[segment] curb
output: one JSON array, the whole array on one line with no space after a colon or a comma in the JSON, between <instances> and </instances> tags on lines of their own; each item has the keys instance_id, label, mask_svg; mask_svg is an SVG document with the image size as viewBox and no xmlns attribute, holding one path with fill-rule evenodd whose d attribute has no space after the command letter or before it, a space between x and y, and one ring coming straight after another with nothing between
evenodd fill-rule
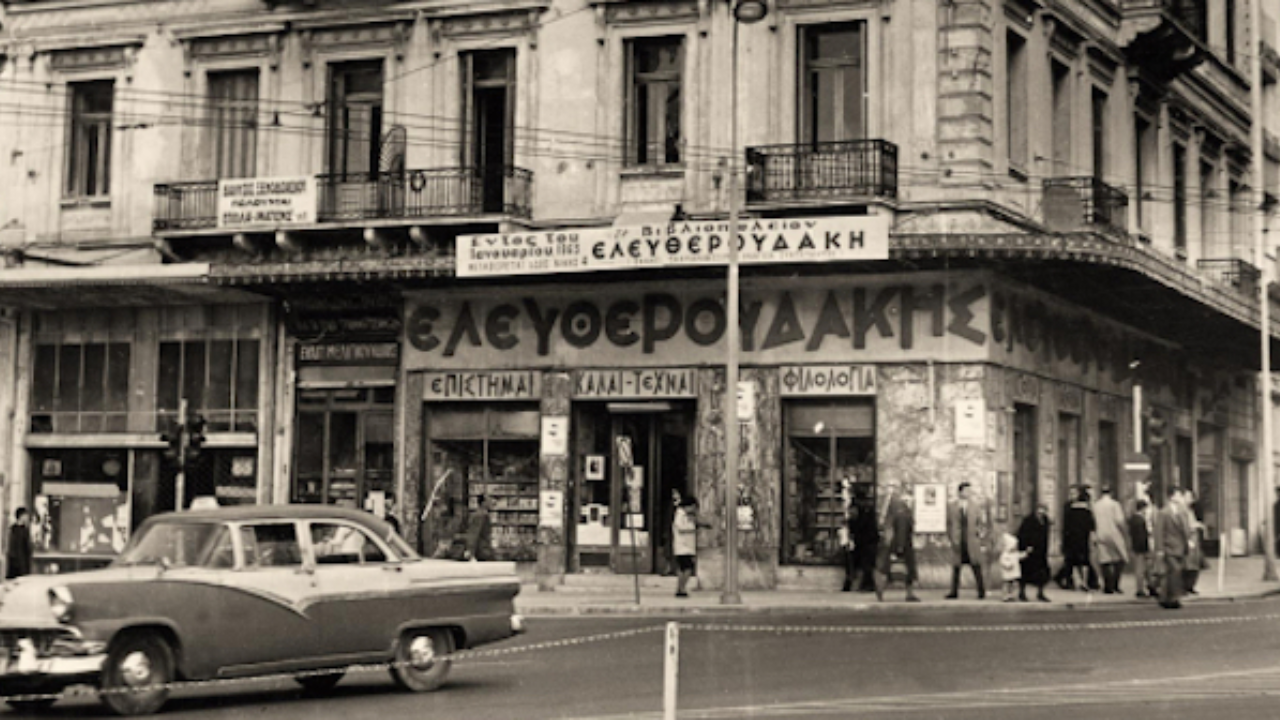
<instances>
[{"instance_id":1,"label":"curb","mask_svg":"<svg viewBox=\"0 0 1280 720\"><path fill-rule=\"evenodd\" d=\"M616 603L591 602L582 604L517 606L517 612L526 617L634 617L713 616L729 615L742 616L813 614L817 615L897 613L903 611L932 613L943 612L1009 613L1046 612L1055 610L1090 611L1139 607L1159 607L1152 599L1131 598L1121 600L1052 602L1048 603L1005 603L998 600L960 602L955 604L938 602L908 603L898 600L882 602L839 604L708 605L637 605L628 600L620 600ZM1187 602L1188 606L1227 604L1280 596L1280 587L1265 590L1196 598Z\"/></svg>"}]
</instances>

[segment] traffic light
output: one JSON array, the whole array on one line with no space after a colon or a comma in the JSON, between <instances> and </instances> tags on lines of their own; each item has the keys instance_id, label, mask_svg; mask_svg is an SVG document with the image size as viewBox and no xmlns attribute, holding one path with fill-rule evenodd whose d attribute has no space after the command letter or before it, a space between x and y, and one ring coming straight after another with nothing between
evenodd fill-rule
<instances>
[{"instance_id":1,"label":"traffic light","mask_svg":"<svg viewBox=\"0 0 1280 720\"><path fill-rule=\"evenodd\" d=\"M160 439L166 446L163 452L165 459L172 462L176 462L181 455L182 436L184 429L182 424L178 424L168 432L161 434Z\"/></svg>"},{"instance_id":2,"label":"traffic light","mask_svg":"<svg viewBox=\"0 0 1280 720\"><path fill-rule=\"evenodd\" d=\"M1167 442L1167 420L1162 413L1153 412L1148 420L1148 446L1155 447L1163 445Z\"/></svg>"},{"instance_id":3,"label":"traffic light","mask_svg":"<svg viewBox=\"0 0 1280 720\"><path fill-rule=\"evenodd\" d=\"M190 419L186 426L186 430L188 434L187 443L187 461L191 462L195 460L200 456L203 445L206 439L204 432L206 421L202 416L197 415Z\"/></svg>"}]
</instances>

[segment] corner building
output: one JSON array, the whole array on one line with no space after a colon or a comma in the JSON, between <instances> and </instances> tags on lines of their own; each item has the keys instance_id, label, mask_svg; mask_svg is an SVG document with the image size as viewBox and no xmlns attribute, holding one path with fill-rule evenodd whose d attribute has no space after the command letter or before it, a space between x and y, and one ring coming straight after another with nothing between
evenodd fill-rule
<instances>
[{"instance_id":1,"label":"corner building","mask_svg":"<svg viewBox=\"0 0 1280 720\"><path fill-rule=\"evenodd\" d=\"M0 51L0 183L11 191L0 205L0 359L2 510L31 506L41 516L38 561L48 571L105 563L144 517L211 494L223 502L334 502L394 515L424 553L446 545L481 494L494 500L495 549L549 588L575 573L668 573L673 494L696 496L714 529L700 534L700 574L713 586L723 578L725 519L737 522L744 587L838 587L844 480L873 508L894 484L914 495L923 582L946 581L947 545L938 514L963 480L981 493L999 530L1046 503L1057 530L1071 488L1110 485L1125 502L1136 490L1124 464L1146 453L1156 496L1173 484L1197 489L1211 553L1258 554L1269 489L1260 485L1259 325L1273 248L1258 256L1255 231L1273 222L1280 182L1275 2L1255 19L1244 2L823 2L774 0L762 22L736 25L730 4L713 2L515 2L463 7L417 2L79 2L4 2ZM733 173L744 230L740 315L743 398L732 413L723 408L726 356L725 259ZM207 420L205 449L180 479L163 450L182 401ZM725 428L738 425L741 454L735 508L723 503ZM806 227L879 241L884 252L833 252ZM565 249L610 234L649 242Z\"/></svg>"}]
</instances>

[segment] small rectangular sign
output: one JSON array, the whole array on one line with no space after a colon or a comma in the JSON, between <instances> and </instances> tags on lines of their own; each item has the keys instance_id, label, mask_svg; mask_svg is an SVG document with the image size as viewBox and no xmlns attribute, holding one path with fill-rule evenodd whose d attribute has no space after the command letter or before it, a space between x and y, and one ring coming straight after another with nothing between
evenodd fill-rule
<instances>
[{"instance_id":1,"label":"small rectangular sign","mask_svg":"<svg viewBox=\"0 0 1280 720\"><path fill-rule=\"evenodd\" d=\"M780 368L780 391L782 396L874 396L876 392L876 370L874 365L788 365Z\"/></svg>"},{"instance_id":2,"label":"small rectangular sign","mask_svg":"<svg viewBox=\"0 0 1280 720\"><path fill-rule=\"evenodd\" d=\"M559 490L542 490L540 494L539 511L539 526L549 528L563 528L563 492Z\"/></svg>"},{"instance_id":3,"label":"small rectangular sign","mask_svg":"<svg viewBox=\"0 0 1280 720\"><path fill-rule=\"evenodd\" d=\"M332 343L306 343L297 345L298 361L299 365L399 365L400 347L398 342L365 343L347 342L334 342Z\"/></svg>"},{"instance_id":4,"label":"small rectangular sign","mask_svg":"<svg viewBox=\"0 0 1280 720\"><path fill-rule=\"evenodd\" d=\"M312 175L301 177L228 179L219 180L217 200L217 226L222 229L271 228L311 224L316 221L317 198L316 181Z\"/></svg>"},{"instance_id":5,"label":"small rectangular sign","mask_svg":"<svg viewBox=\"0 0 1280 720\"><path fill-rule=\"evenodd\" d=\"M630 369L608 370L583 370L578 373L574 394L576 398L610 399L615 398L691 398L696 396L696 375L692 368L673 369Z\"/></svg>"},{"instance_id":6,"label":"small rectangular sign","mask_svg":"<svg viewBox=\"0 0 1280 720\"><path fill-rule=\"evenodd\" d=\"M518 400L541 399L541 371L493 371L489 372L442 372L425 374L424 391L424 400L430 401L451 400Z\"/></svg>"}]
</instances>

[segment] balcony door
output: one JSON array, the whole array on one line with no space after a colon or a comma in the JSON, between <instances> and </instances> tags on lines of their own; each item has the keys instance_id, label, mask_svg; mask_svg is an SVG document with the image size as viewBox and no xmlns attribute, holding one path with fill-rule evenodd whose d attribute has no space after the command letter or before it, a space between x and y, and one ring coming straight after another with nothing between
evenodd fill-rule
<instances>
[{"instance_id":1,"label":"balcony door","mask_svg":"<svg viewBox=\"0 0 1280 720\"><path fill-rule=\"evenodd\" d=\"M216 134L215 142L208 148L214 152L216 177L220 179L253 177L256 173L257 123L259 92L259 72L255 69L209 73L208 80L211 117L211 126Z\"/></svg>"},{"instance_id":2,"label":"balcony door","mask_svg":"<svg viewBox=\"0 0 1280 720\"><path fill-rule=\"evenodd\" d=\"M381 60L331 65L328 104L327 149L327 180L321 183L323 198L322 216L334 219L363 217L373 212L377 205L377 187L381 136L383 129L383 64Z\"/></svg>"},{"instance_id":3,"label":"balcony door","mask_svg":"<svg viewBox=\"0 0 1280 720\"><path fill-rule=\"evenodd\" d=\"M795 181L797 190L812 191L874 187L876 169L869 153L854 151L847 143L865 139L867 114L865 22L849 22L804 27L800 30L801 88L798 113L799 141L804 149L795 156Z\"/></svg>"},{"instance_id":4,"label":"balcony door","mask_svg":"<svg viewBox=\"0 0 1280 720\"><path fill-rule=\"evenodd\" d=\"M466 53L462 58L464 111L462 164L469 169L472 180L472 199L482 213L501 213L505 206L505 179L513 159L515 93L515 54L513 50L495 50Z\"/></svg>"}]
</instances>

